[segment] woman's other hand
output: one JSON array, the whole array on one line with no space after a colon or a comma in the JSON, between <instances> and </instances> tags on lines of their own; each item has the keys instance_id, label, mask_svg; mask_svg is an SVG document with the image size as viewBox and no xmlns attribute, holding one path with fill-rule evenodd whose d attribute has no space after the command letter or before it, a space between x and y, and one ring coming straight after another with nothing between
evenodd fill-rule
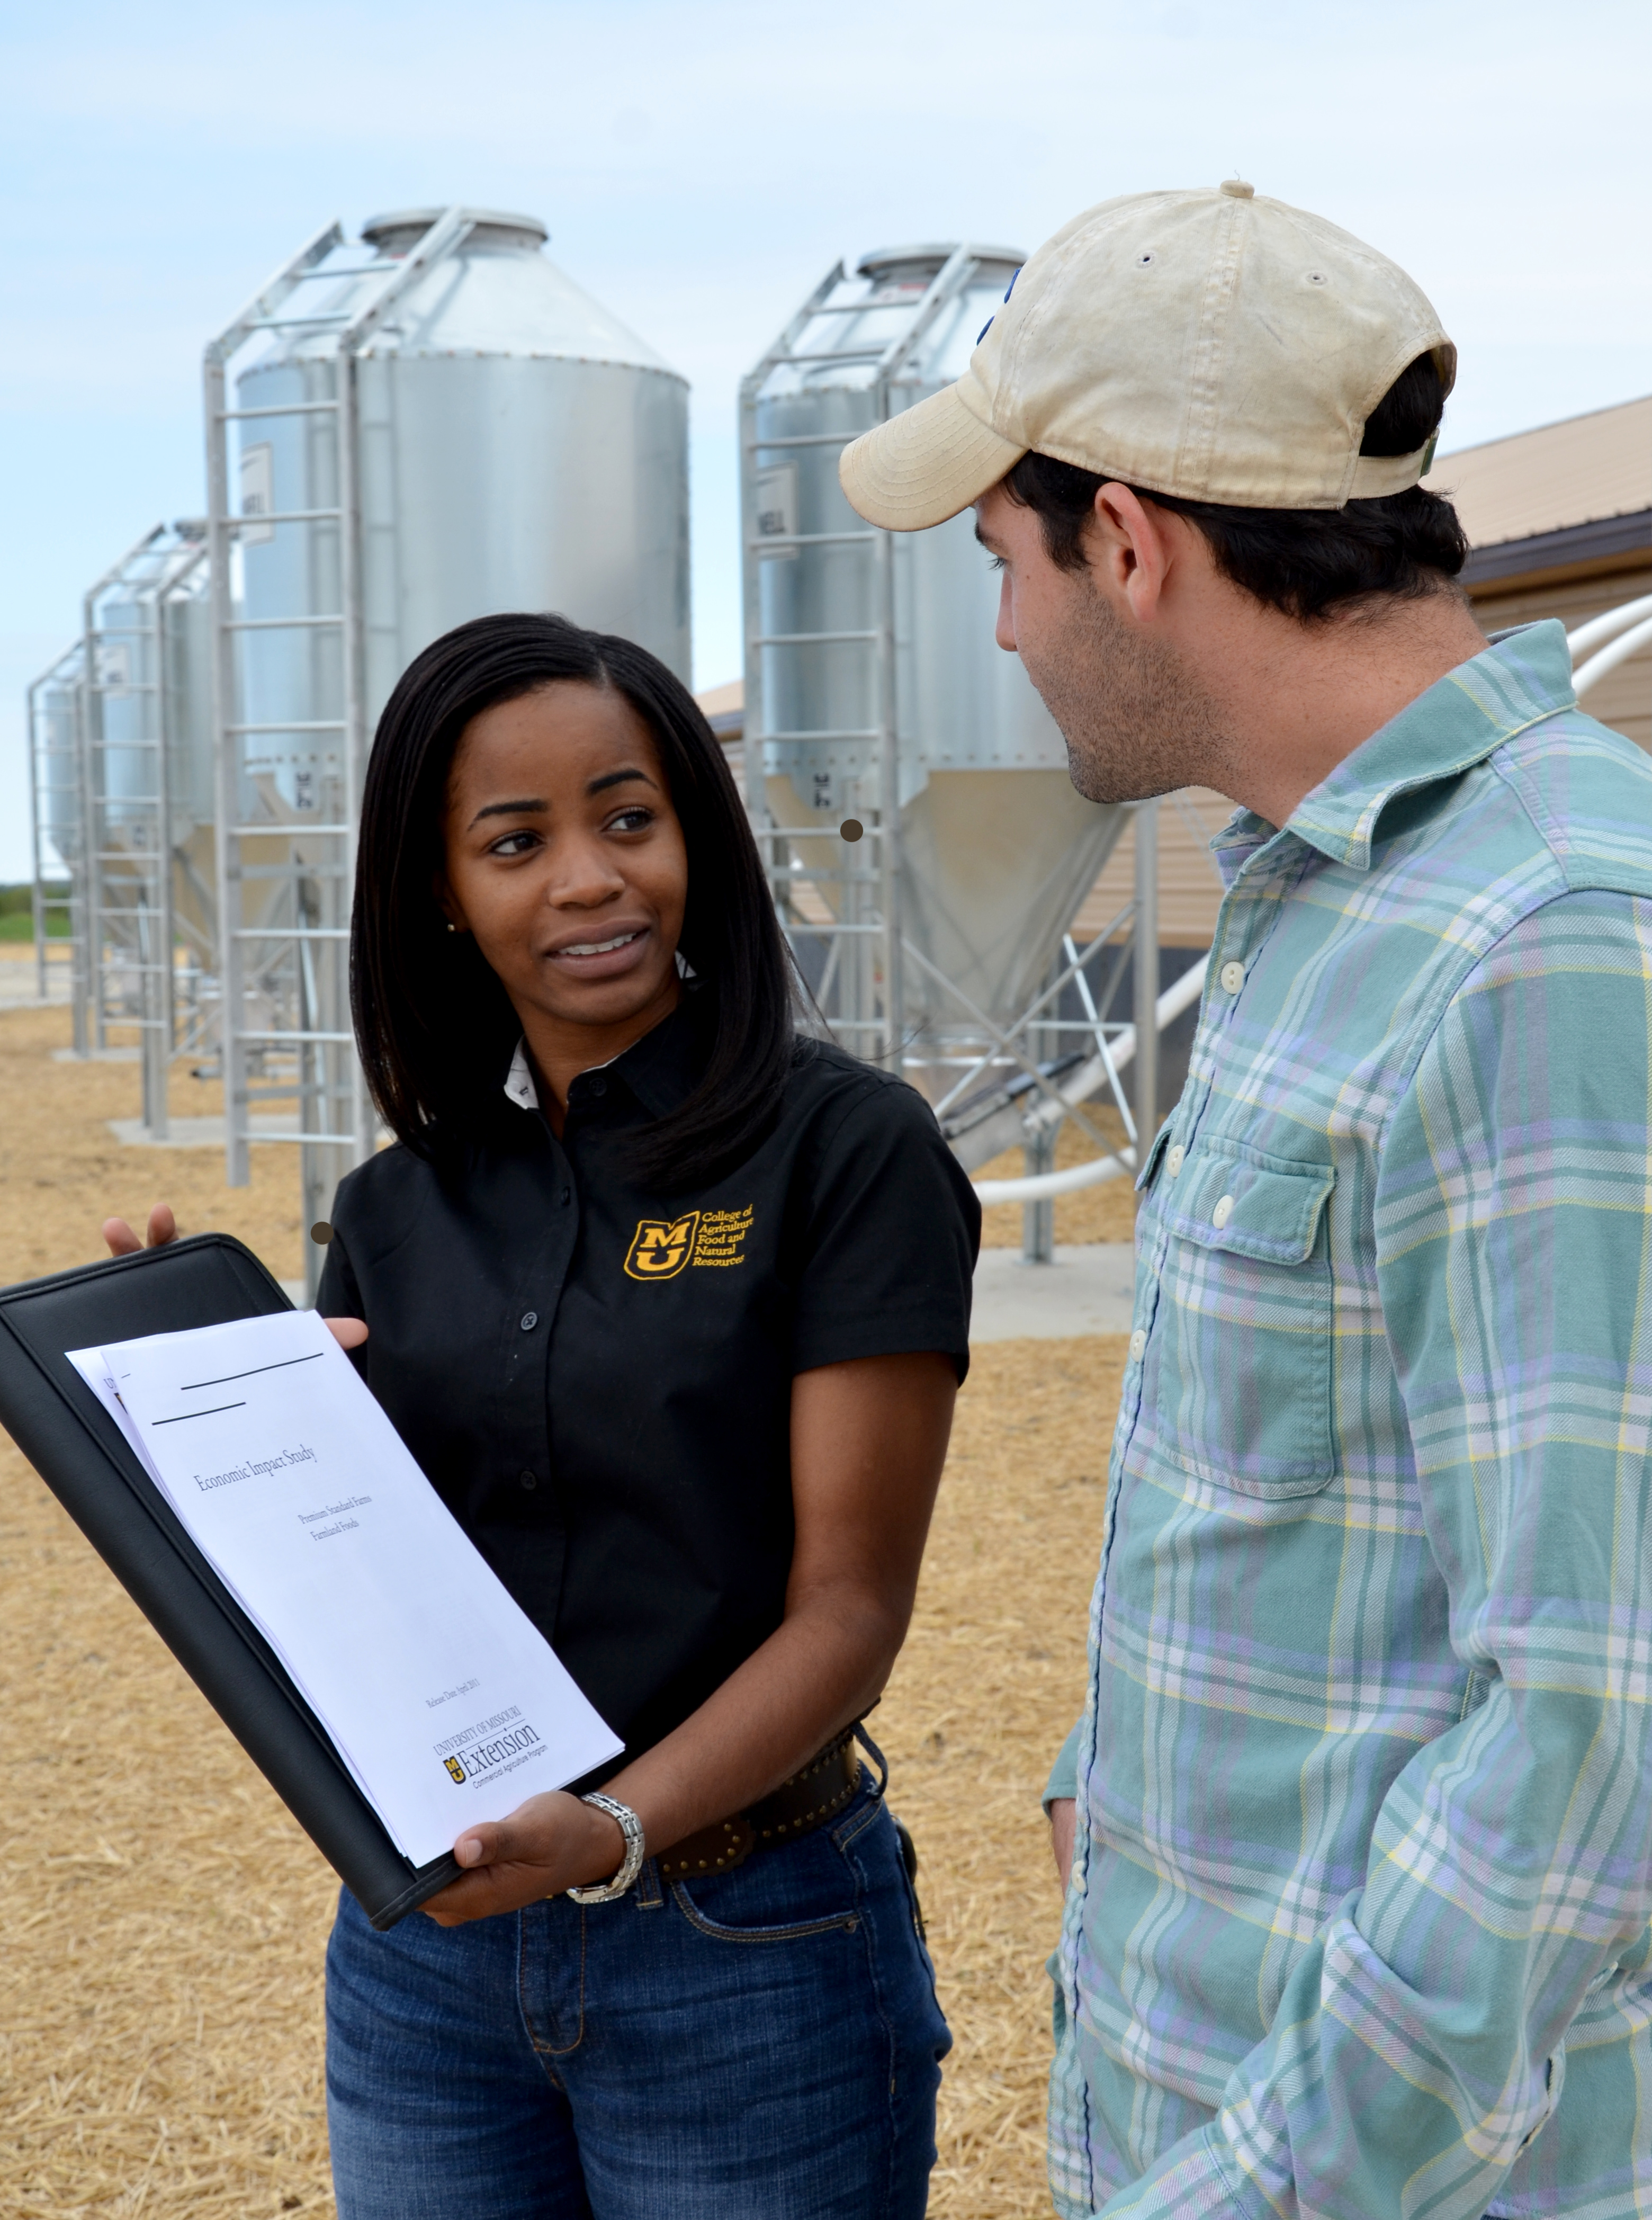
<instances>
[{"instance_id":1,"label":"woman's other hand","mask_svg":"<svg viewBox=\"0 0 1652 2220\"><path fill-rule=\"evenodd\" d=\"M454 1856L467 1871L421 1908L440 1925L450 1926L516 1910L574 1887L602 1883L612 1878L624 1861L626 1845L620 1828L611 1817L567 1792L554 1791L531 1798L503 1821L468 1827L455 1843Z\"/></svg>"},{"instance_id":2,"label":"woman's other hand","mask_svg":"<svg viewBox=\"0 0 1652 2220\"><path fill-rule=\"evenodd\" d=\"M1075 1800L1069 1797L1051 1799L1049 1808L1052 1853L1063 1892L1069 1886L1073 1861L1075 1832Z\"/></svg>"},{"instance_id":3,"label":"woman's other hand","mask_svg":"<svg viewBox=\"0 0 1652 2220\"><path fill-rule=\"evenodd\" d=\"M146 1242L140 1241L128 1221L115 1216L103 1222L101 1233L112 1256L122 1257L136 1253L146 1245L153 1248L168 1244L178 1238L175 1214L171 1207L163 1203L153 1207L147 1220ZM369 1337L369 1328L364 1320L346 1317L327 1317L324 1321L343 1350L348 1351L362 1345Z\"/></svg>"},{"instance_id":4,"label":"woman's other hand","mask_svg":"<svg viewBox=\"0 0 1652 2220\"><path fill-rule=\"evenodd\" d=\"M157 1248L176 1240L178 1229L174 1213L170 1206L161 1202L153 1207L148 1216L146 1244L140 1239L126 1219L113 1216L103 1223L101 1233L111 1254L116 1257L135 1253L146 1245Z\"/></svg>"}]
</instances>

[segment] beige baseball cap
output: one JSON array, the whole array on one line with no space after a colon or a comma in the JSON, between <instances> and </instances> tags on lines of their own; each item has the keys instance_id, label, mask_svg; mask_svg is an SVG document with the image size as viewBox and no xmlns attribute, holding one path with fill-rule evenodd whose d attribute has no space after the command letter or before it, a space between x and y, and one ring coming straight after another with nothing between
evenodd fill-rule
<instances>
[{"instance_id":1,"label":"beige baseball cap","mask_svg":"<svg viewBox=\"0 0 1652 2220\"><path fill-rule=\"evenodd\" d=\"M1107 201L1066 224L1022 266L959 381L857 439L840 457L840 481L853 508L876 526L904 532L935 526L971 505L1031 449L1119 481L1185 498L1242 507L1328 509L1405 490L1424 474L1433 444L1393 458L1359 455L1365 420L1401 372L1421 354L1433 352L1448 392L1456 375L1456 352L1425 295L1396 265L1335 226L1231 179L1216 189L1139 194Z\"/></svg>"}]
</instances>

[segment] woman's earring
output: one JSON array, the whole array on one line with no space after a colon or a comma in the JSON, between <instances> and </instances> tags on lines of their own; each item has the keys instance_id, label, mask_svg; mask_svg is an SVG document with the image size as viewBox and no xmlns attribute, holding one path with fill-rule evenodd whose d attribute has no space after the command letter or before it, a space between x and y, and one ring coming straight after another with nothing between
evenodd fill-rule
<instances>
[{"instance_id":1,"label":"woman's earring","mask_svg":"<svg viewBox=\"0 0 1652 2220\"><path fill-rule=\"evenodd\" d=\"M456 924L451 920L447 920L446 929L450 933L457 932L458 929Z\"/></svg>"}]
</instances>

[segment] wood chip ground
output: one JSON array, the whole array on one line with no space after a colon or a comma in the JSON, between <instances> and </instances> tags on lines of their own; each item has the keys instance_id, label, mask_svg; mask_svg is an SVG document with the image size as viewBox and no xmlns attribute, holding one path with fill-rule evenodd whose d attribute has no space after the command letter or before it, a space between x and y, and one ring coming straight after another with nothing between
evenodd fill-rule
<instances>
[{"instance_id":1,"label":"wood chip ground","mask_svg":"<svg viewBox=\"0 0 1652 2220\"><path fill-rule=\"evenodd\" d=\"M321 1967L335 1888L328 1870L20 1456L0 1437L0 1693L6 1724L4 1982L0 1996L0 2204L9 2220L252 2220L252 2215L330 2215L321 2071ZM873 1727L893 1764L892 1804L913 1830L941 1998L957 2038L944 2083L932 2210L937 2220L1013 2220L1045 2213L1042 2123L1050 2023L1045 1961L1060 1911L1038 1798L1045 1771L1082 1702L1085 1614L1098 1548L1107 1446L1124 1356L1123 1338L996 1344L979 1350L965 1391L911 1637ZM137 1219L164 1194L187 1230L219 1225L245 1238L283 1278L301 1272L296 1165L290 1149L256 1146L251 1188L228 1190L217 1151L122 1149L103 1121L138 1113L134 1065L54 1062L69 1033L61 1012L0 1012L0 1282L61 1269L100 1253L97 1223L112 1210ZM174 1113L207 1115L220 1108L215 1087L177 1076Z\"/></svg>"}]
</instances>

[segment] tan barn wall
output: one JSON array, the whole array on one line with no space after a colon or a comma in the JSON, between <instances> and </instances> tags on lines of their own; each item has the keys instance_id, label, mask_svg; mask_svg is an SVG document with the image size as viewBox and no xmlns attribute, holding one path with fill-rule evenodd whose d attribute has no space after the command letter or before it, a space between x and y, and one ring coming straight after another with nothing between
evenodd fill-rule
<instances>
[{"instance_id":1,"label":"tan barn wall","mask_svg":"<svg viewBox=\"0 0 1652 2220\"><path fill-rule=\"evenodd\" d=\"M1159 809L1160 940L1167 947L1208 947L1212 942L1222 889L1206 843L1225 822L1233 805L1210 789L1191 789L1164 799ZM1471 596L1475 615L1487 633L1547 618L1558 618L1570 632L1588 619L1652 591L1652 565L1576 580L1507 585L1500 582ZM1652 649L1650 645L1605 676L1584 698L1588 713L1652 753ZM1074 936L1082 942L1103 931L1130 899L1133 889L1133 839L1125 835L1079 913Z\"/></svg>"},{"instance_id":2,"label":"tan barn wall","mask_svg":"<svg viewBox=\"0 0 1652 2220\"><path fill-rule=\"evenodd\" d=\"M1233 804L1213 790L1196 787L1162 799L1158 813L1158 856L1161 945L1205 949L1211 945L1222 892L1219 875L1207 845L1231 815ZM1125 833L1081 909L1073 928L1075 939L1085 942L1103 932L1132 896L1134 883L1134 833Z\"/></svg>"},{"instance_id":3,"label":"tan barn wall","mask_svg":"<svg viewBox=\"0 0 1652 2220\"><path fill-rule=\"evenodd\" d=\"M1552 583L1494 582L1470 593L1475 617L1487 633L1549 618L1558 618L1571 631L1587 620L1652 591L1652 564L1634 569ZM1652 644L1603 677L1587 694L1582 705L1590 714L1652 753Z\"/></svg>"}]
</instances>

